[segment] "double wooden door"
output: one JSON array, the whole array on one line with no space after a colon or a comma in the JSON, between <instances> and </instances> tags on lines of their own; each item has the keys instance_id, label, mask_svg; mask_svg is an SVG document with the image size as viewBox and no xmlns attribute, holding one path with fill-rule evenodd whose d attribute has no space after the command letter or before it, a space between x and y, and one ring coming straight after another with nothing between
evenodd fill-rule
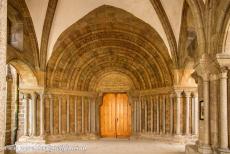
<instances>
[{"instance_id":1,"label":"double wooden door","mask_svg":"<svg viewBox=\"0 0 230 154\"><path fill-rule=\"evenodd\" d=\"M129 137L131 133L131 108L128 101L128 97L127 94L122 93L118 93L114 94L115 93L111 93L109 94L105 94L103 97L103 103L101 107L100 108L100 128L101 136L104 137Z\"/></svg>"}]
</instances>

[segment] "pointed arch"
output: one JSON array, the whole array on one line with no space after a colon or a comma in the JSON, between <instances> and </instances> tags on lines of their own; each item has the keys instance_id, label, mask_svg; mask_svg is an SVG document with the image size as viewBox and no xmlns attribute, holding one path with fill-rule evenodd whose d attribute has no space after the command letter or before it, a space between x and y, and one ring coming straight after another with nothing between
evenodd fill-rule
<instances>
[{"instance_id":1,"label":"pointed arch","mask_svg":"<svg viewBox=\"0 0 230 154\"><path fill-rule=\"evenodd\" d=\"M68 28L61 34L56 43L47 67L47 87L52 88L60 88L72 90L81 90L86 91L90 89L90 85L95 85L92 83L94 75L99 77L110 70L111 70L125 74L136 84L137 89L150 89L158 87L172 86L172 71L173 63L166 46L158 33L150 26L131 14L121 9L112 6L104 5L98 8L97 8L75 23Z\"/></svg>"},{"instance_id":2,"label":"pointed arch","mask_svg":"<svg viewBox=\"0 0 230 154\"><path fill-rule=\"evenodd\" d=\"M41 69L44 70L45 70L47 61L47 51L49 39L51 29L54 16L56 9L56 5L57 7L58 0L49 0L48 6L47 8L46 15L43 27L41 42L40 53L40 59Z\"/></svg>"},{"instance_id":3,"label":"pointed arch","mask_svg":"<svg viewBox=\"0 0 230 154\"><path fill-rule=\"evenodd\" d=\"M167 37L169 43L170 49L172 56L172 58L174 62L175 67L178 67L178 61L177 44L176 39L174 34L170 23L166 13L160 1L161 0L150 0L150 1L154 8L158 16L163 27Z\"/></svg>"}]
</instances>

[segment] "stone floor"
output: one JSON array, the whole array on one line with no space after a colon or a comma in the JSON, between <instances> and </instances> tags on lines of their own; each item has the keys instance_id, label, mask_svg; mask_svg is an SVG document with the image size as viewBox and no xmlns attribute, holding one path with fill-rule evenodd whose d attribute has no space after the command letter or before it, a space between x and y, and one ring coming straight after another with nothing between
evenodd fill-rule
<instances>
[{"instance_id":1,"label":"stone floor","mask_svg":"<svg viewBox=\"0 0 230 154\"><path fill-rule=\"evenodd\" d=\"M117 140L111 139L99 139L101 140L93 141L83 141L69 142L53 143L52 145L54 149L52 150L55 150L55 146L64 145L69 145L69 148L76 147L77 147L81 150L73 149L76 151L69 151L61 152L61 153L56 151L44 152L31 152L29 153L36 154L65 154L69 153L74 154L184 154L185 149L185 145L181 144L165 143L147 140L126 140L121 139ZM19 152L21 153L16 153L19 154L24 154L27 152ZM63 150L67 150L64 148L60 149Z\"/></svg>"}]
</instances>

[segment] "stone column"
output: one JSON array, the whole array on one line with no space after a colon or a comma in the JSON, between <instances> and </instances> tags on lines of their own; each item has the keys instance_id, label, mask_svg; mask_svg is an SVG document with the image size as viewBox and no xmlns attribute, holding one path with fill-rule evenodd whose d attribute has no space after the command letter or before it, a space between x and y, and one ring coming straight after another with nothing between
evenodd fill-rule
<instances>
[{"instance_id":1,"label":"stone column","mask_svg":"<svg viewBox=\"0 0 230 154\"><path fill-rule=\"evenodd\" d=\"M131 123L132 126L132 130L131 128L133 137L136 133L136 100L133 96L132 98L131 101L131 110L132 118L131 116L132 121L132 125Z\"/></svg>"},{"instance_id":2,"label":"stone column","mask_svg":"<svg viewBox=\"0 0 230 154\"><path fill-rule=\"evenodd\" d=\"M181 91L176 91L176 102L177 100L176 105L177 105L176 109L177 107L176 120L176 133L177 135L181 135L181 123L180 125L181 121Z\"/></svg>"},{"instance_id":3,"label":"stone column","mask_svg":"<svg viewBox=\"0 0 230 154\"><path fill-rule=\"evenodd\" d=\"M170 96L170 133L173 134L174 119L174 107L173 102L174 104L173 98L174 100L174 96L172 93Z\"/></svg>"},{"instance_id":4,"label":"stone column","mask_svg":"<svg viewBox=\"0 0 230 154\"><path fill-rule=\"evenodd\" d=\"M228 109L227 102L228 104L227 94L227 90L228 70L224 68L225 69L222 69L220 76L220 113L219 111L220 115L220 148L223 149L228 149L228 118L227 120L228 114Z\"/></svg>"},{"instance_id":5,"label":"stone column","mask_svg":"<svg viewBox=\"0 0 230 154\"><path fill-rule=\"evenodd\" d=\"M210 129L209 114L209 74L204 74L203 81L203 91L204 107L204 131L205 129L204 134L204 145L207 147L211 146L210 145Z\"/></svg>"},{"instance_id":6,"label":"stone column","mask_svg":"<svg viewBox=\"0 0 230 154\"><path fill-rule=\"evenodd\" d=\"M151 119L150 117L151 121L151 133L152 133L154 129L154 124L153 126L154 120L154 116L153 118L154 113L153 109L154 111L153 104L152 96L150 96L150 100L151 106L150 105L151 111Z\"/></svg>"},{"instance_id":7,"label":"stone column","mask_svg":"<svg viewBox=\"0 0 230 154\"><path fill-rule=\"evenodd\" d=\"M67 133L70 133L70 98L71 97L67 96L66 101L67 101L66 110L66 119L67 117L66 122L66 127Z\"/></svg>"},{"instance_id":8,"label":"stone column","mask_svg":"<svg viewBox=\"0 0 230 154\"><path fill-rule=\"evenodd\" d=\"M44 93L40 93L40 136L44 136L44 124L45 118L44 113L45 115L44 110Z\"/></svg>"},{"instance_id":9,"label":"stone column","mask_svg":"<svg viewBox=\"0 0 230 154\"><path fill-rule=\"evenodd\" d=\"M82 107L81 110L82 111L81 118L81 123L82 121L81 126L81 132L84 133L85 133L85 129L84 124L85 126L84 121L85 123L84 119L85 121L84 114L84 104L85 100L84 102L84 96L82 96L81 104L82 102L81 107Z\"/></svg>"},{"instance_id":10,"label":"stone column","mask_svg":"<svg viewBox=\"0 0 230 154\"><path fill-rule=\"evenodd\" d=\"M141 105L140 98L137 98L137 100L136 107L137 105L136 109L137 113L136 112L137 116L136 115L137 119L137 125L136 123L137 127L137 132L139 132L140 134L141 130L141 125L140 121L141 115Z\"/></svg>"},{"instance_id":11,"label":"stone column","mask_svg":"<svg viewBox=\"0 0 230 154\"><path fill-rule=\"evenodd\" d=\"M49 98L50 102L50 134L53 135L54 131L54 124L53 111L53 99L51 94L50 96L50 100Z\"/></svg>"},{"instance_id":12,"label":"stone column","mask_svg":"<svg viewBox=\"0 0 230 154\"><path fill-rule=\"evenodd\" d=\"M194 92L191 97L191 123L192 121L191 126L191 134L194 135L195 135L195 130L196 124L195 126L196 118L195 120L196 116L195 101L195 99Z\"/></svg>"},{"instance_id":13,"label":"stone column","mask_svg":"<svg viewBox=\"0 0 230 154\"><path fill-rule=\"evenodd\" d=\"M147 129L148 122L147 115L147 99L143 97L144 108L145 112L144 110L145 115L144 124L145 124L144 127L144 132L145 132L149 131Z\"/></svg>"},{"instance_id":14,"label":"stone column","mask_svg":"<svg viewBox=\"0 0 230 154\"><path fill-rule=\"evenodd\" d=\"M198 96L198 92L195 92L194 95L194 134L197 135L198 135L199 131L199 105Z\"/></svg>"},{"instance_id":15,"label":"stone column","mask_svg":"<svg viewBox=\"0 0 230 154\"><path fill-rule=\"evenodd\" d=\"M88 133L91 133L91 101L90 97L87 98L88 102L87 100L88 104Z\"/></svg>"},{"instance_id":16,"label":"stone column","mask_svg":"<svg viewBox=\"0 0 230 154\"><path fill-rule=\"evenodd\" d=\"M34 91L31 95L32 99L31 106L32 104L32 109L31 107L32 111L32 116L31 114L32 118L32 136L36 136L37 126L36 128L37 113L37 95Z\"/></svg>"},{"instance_id":17,"label":"stone column","mask_svg":"<svg viewBox=\"0 0 230 154\"><path fill-rule=\"evenodd\" d=\"M28 117L29 109L28 110L29 104L29 94L24 94L23 100L24 108L24 136L28 136L29 135L28 128L28 121L29 121Z\"/></svg>"},{"instance_id":18,"label":"stone column","mask_svg":"<svg viewBox=\"0 0 230 154\"><path fill-rule=\"evenodd\" d=\"M157 134L161 133L160 132L160 107L159 96L156 96L157 110Z\"/></svg>"},{"instance_id":19,"label":"stone column","mask_svg":"<svg viewBox=\"0 0 230 154\"><path fill-rule=\"evenodd\" d=\"M91 117L91 126L90 124L91 128L91 133L95 134L96 132L96 122L95 124L96 120L96 117L95 119L96 115L96 98L92 97L91 100L91 107L90 105L91 109L91 115L90 113Z\"/></svg>"},{"instance_id":20,"label":"stone column","mask_svg":"<svg viewBox=\"0 0 230 154\"><path fill-rule=\"evenodd\" d=\"M59 111L58 116L59 116L58 121L58 130L59 134L62 134L62 96L59 96L58 99L58 113Z\"/></svg>"},{"instance_id":21,"label":"stone column","mask_svg":"<svg viewBox=\"0 0 230 154\"><path fill-rule=\"evenodd\" d=\"M74 117L74 119L75 123L74 121L75 125L75 133L77 133L77 125L78 127L77 122L77 116L78 118L77 113L78 113L77 110L77 98L79 97L75 96L74 101L74 114L75 112ZM58 110L60 111L60 109ZM59 104L59 106L60 106L60 105ZM59 112L59 113L60 113L61 112Z\"/></svg>"},{"instance_id":22,"label":"stone column","mask_svg":"<svg viewBox=\"0 0 230 154\"><path fill-rule=\"evenodd\" d=\"M7 0L0 0L0 148L5 146L5 124L6 126L5 120L6 112L5 110L7 98L6 79L6 56L7 38Z\"/></svg>"},{"instance_id":23,"label":"stone column","mask_svg":"<svg viewBox=\"0 0 230 154\"><path fill-rule=\"evenodd\" d=\"M186 101L186 130L185 131L186 135L189 135L190 133L190 102L191 92L186 91L185 93Z\"/></svg>"},{"instance_id":24,"label":"stone column","mask_svg":"<svg viewBox=\"0 0 230 154\"><path fill-rule=\"evenodd\" d=\"M30 93L29 104L29 135L30 137L33 133L33 106L32 97Z\"/></svg>"},{"instance_id":25,"label":"stone column","mask_svg":"<svg viewBox=\"0 0 230 154\"><path fill-rule=\"evenodd\" d=\"M162 133L165 134L166 132L166 101L167 99L165 95L163 95L162 98Z\"/></svg>"}]
</instances>

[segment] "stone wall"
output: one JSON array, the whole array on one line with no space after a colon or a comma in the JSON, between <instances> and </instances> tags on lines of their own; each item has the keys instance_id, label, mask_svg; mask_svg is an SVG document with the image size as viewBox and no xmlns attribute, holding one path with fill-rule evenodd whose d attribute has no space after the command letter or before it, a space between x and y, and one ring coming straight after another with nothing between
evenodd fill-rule
<instances>
[{"instance_id":1,"label":"stone wall","mask_svg":"<svg viewBox=\"0 0 230 154\"><path fill-rule=\"evenodd\" d=\"M16 126L17 128L15 121L16 123L16 116L17 108L16 108L18 101L18 87L17 82L18 78L16 70L11 66L9 65L8 64L7 82L7 102L6 125L6 145L13 144L14 144L14 139L15 141L14 135L15 137L15 132Z\"/></svg>"},{"instance_id":2,"label":"stone wall","mask_svg":"<svg viewBox=\"0 0 230 154\"><path fill-rule=\"evenodd\" d=\"M6 110L7 95L6 75L6 54L7 36L7 0L0 0L0 148L2 148L5 144L5 130L6 125L5 121L6 113L5 108Z\"/></svg>"}]
</instances>

